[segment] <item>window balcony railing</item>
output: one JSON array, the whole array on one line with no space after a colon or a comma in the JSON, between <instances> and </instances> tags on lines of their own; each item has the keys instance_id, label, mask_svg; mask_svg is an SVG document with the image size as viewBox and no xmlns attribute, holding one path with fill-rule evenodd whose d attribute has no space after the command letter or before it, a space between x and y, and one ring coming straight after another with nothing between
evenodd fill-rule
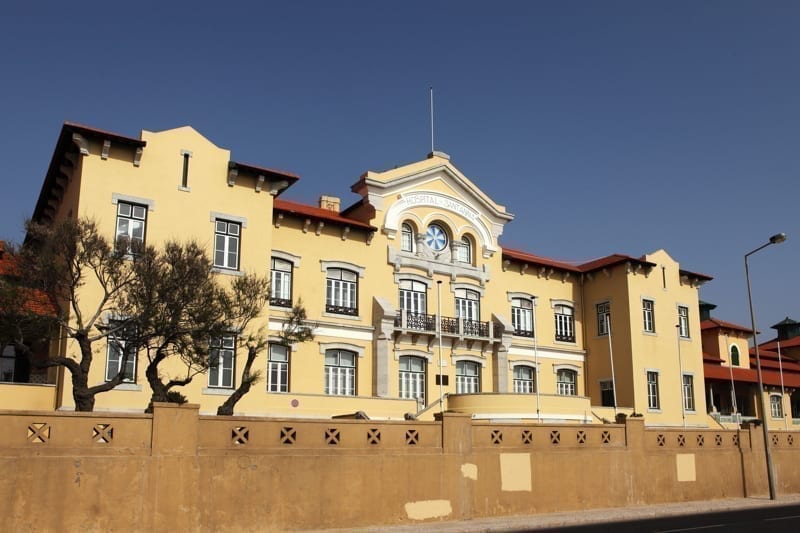
<instances>
[{"instance_id":1,"label":"window balcony railing","mask_svg":"<svg viewBox=\"0 0 800 533\"><path fill-rule=\"evenodd\" d=\"M565 342L575 342L575 335L573 334L560 333L556 333L555 337L556 341Z\"/></svg>"},{"instance_id":2,"label":"window balcony railing","mask_svg":"<svg viewBox=\"0 0 800 533\"><path fill-rule=\"evenodd\" d=\"M443 335L500 339L504 330L499 323L469 320L442 316L441 321L441 331ZM435 334L437 330L436 325L436 315L432 314L416 313L401 310L394 318L394 328L410 331L416 331Z\"/></svg>"},{"instance_id":3,"label":"window balcony railing","mask_svg":"<svg viewBox=\"0 0 800 533\"><path fill-rule=\"evenodd\" d=\"M325 310L329 313L345 315L354 316L358 316L358 309L355 307L351 307L339 306L330 304L326 304Z\"/></svg>"},{"instance_id":4,"label":"window balcony railing","mask_svg":"<svg viewBox=\"0 0 800 533\"><path fill-rule=\"evenodd\" d=\"M270 305L278 307L292 308L292 300L283 298L272 297L270 300Z\"/></svg>"},{"instance_id":5,"label":"window balcony railing","mask_svg":"<svg viewBox=\"0 0 800 533\"><path fill-rule=\"evenodd\" d=\"M516 328L514 330L514 335L524 337L534 338L534 334L533 330L529 330Z\"/></svg>"}]
</instances>

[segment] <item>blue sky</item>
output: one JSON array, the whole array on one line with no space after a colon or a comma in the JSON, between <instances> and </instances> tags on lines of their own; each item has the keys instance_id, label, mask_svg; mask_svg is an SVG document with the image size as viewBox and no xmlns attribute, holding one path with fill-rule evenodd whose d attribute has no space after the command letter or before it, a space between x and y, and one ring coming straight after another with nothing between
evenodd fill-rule
<instances>
[{"instance_id":1,"label":"blue sky","mask_svg":"<svg viewBox=\"0 0 800 533\"><path fill-rule=\"evenodd\" d=\"M20 241L22 222L31 214L62 122L72 121L130 136L190 124L218 145L232 150L234 160L293 171L302 179L282 197L313 204L321 193L341 196L346 206L357 199L348 189L365 170L381 170L424 158L430 150L428 86L434 86L436 148L450 154L455 165L495 200L517 216L500 239L503 245L562 260L585 261L614 252L638 256L664 247L686 269L716 277L701 289L701 298L717 304L716 317L749 325L743 255L782 230L790 239L752 256L751 271L758 324L764 340L774 332L768 327L787 316L800 319L797 267L800 261L798 128L800 124L800 3L772 1L351 2L90 2L13 2L0 16L0 150L5 165L0 203L0 238Z\"/></svg>"}]
</instances>

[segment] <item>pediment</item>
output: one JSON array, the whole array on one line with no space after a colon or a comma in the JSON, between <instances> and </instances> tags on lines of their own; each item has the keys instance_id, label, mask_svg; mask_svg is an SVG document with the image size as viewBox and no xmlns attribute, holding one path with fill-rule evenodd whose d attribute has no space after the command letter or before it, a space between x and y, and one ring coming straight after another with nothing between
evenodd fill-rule
<instances>
[{"instance_id":1,"label":"pediment","mask_svg":"<svg viewBox=\"0 0 800 533\"><path fill-rule=\"evenodd\" d=\"M433 154L428 159L383 172L367 172L351 190L362 195L374 209L375 215L372 223L379 226L389 239L394 239L404 221L411 221L419 229L424 228L433 221L444 222L456 236L468 233L475 237L484 256L488 257L498 250L497 238L502 234L505 223L513 219L513 215L506 212L505 207L492 200L450 162L447 156Z\"/></svg>"}]
</instances>

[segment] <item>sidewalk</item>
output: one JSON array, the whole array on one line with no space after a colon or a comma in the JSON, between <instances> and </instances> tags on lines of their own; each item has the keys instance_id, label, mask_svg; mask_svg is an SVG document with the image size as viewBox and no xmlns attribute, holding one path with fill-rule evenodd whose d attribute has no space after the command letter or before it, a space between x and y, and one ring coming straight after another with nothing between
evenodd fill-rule
<instances>
[{"instance_id":1,"label":"sidewalk","mask_svg":"<svg viewBox=\"0 0 800 533\"><path fill-rule=\"evenodd\" d=\"M352 532L357 533L408 533L421 531L443 533L480 532L505 532L524 531L590 524L693 514L720 511L728 511L749 508L800 503L800 494L780 495L777 500L771 501L767 497L683 502L621 508L613 508L534 515L485 518L458 521L424 522L399 526L377 526L361 528L314 530L318 533Z\"/></svg>"}]
</instances>

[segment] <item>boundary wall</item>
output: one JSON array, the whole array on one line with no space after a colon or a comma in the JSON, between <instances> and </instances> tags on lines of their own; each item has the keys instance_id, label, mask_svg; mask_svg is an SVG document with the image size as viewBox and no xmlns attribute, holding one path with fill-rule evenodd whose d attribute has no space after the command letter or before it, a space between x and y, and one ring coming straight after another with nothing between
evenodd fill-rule
<instances>
[{"instance_id":1,"label":"boundary wall","mask_svg":"<svg viewBox=\"0 0 800 533\"><path fill-rule=\"evenodd\" d=\"M765 496L767 491L762 429L750 426L739 430L645 428L642 418L628 418L624 424L592 425L554 425L476 421L468 415L442 413L435 422L406 421L270 419L266 418L199 416L197 405L156 404L153 414L33 412L0 411L0 516L7 531L254 531L338 528L406 524L683 501ZM800 493L800 432L770 432L778 493Z\"/></svg>"}]
</instances>

